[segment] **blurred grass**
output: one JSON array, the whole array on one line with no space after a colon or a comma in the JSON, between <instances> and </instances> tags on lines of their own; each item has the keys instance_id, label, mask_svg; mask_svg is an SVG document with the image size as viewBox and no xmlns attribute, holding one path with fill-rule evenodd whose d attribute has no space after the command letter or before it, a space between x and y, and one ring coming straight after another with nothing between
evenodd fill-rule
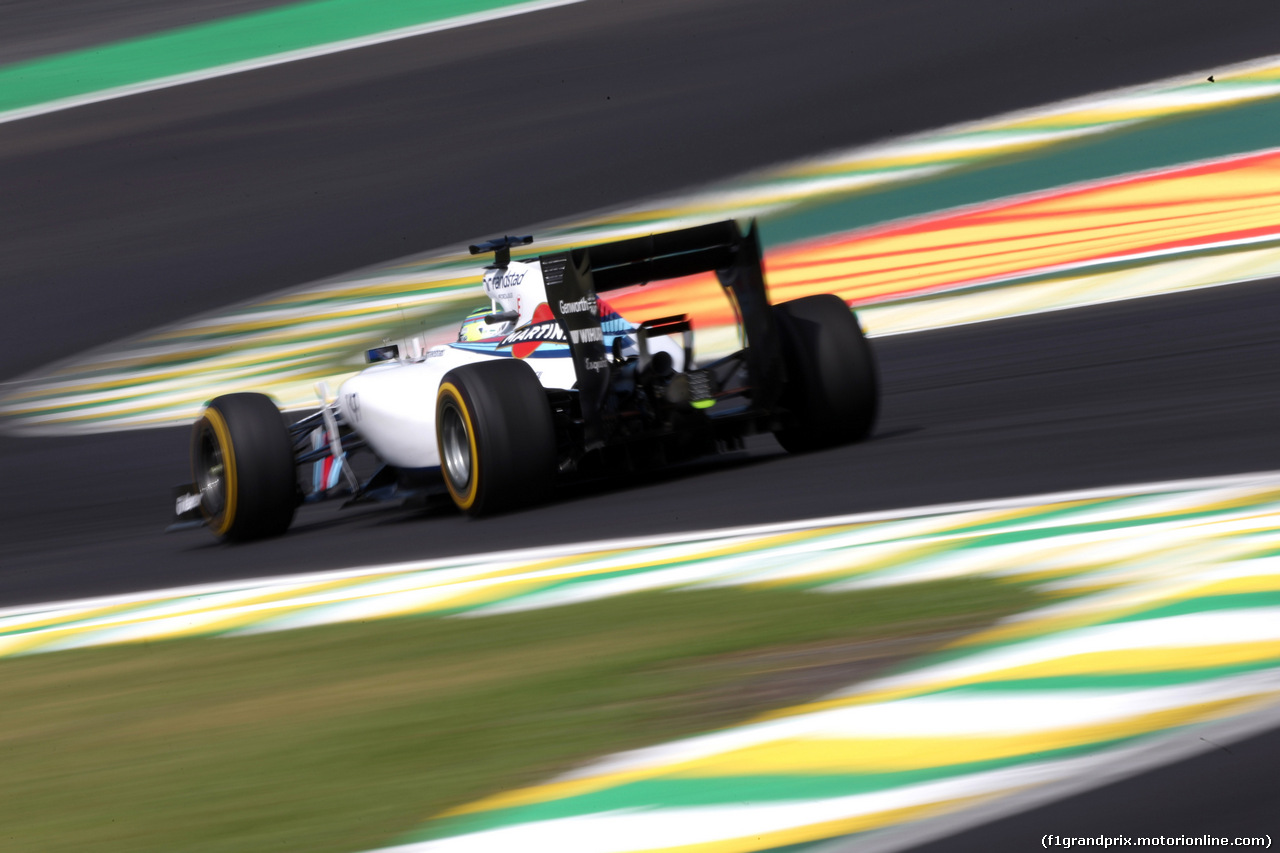
<instances>
[{"instance_id":1,"label":"blurred grass","mask_svg":"<svg viewBox=\"0 0 1280 853\"><path fill-rule=\"evenodd\" d=\"M853 593L817 594L785 589L649 593L526 613L471 619L407 618L238 638L182 640L0 660L0 845L5 851L356 851L384 844L447 807L547 778L593 757L742 721L769 707L784 706L850 684L898 660L1035 603L1033 593L1019 586L969 579Z\"/></svg>"}]
</instances>

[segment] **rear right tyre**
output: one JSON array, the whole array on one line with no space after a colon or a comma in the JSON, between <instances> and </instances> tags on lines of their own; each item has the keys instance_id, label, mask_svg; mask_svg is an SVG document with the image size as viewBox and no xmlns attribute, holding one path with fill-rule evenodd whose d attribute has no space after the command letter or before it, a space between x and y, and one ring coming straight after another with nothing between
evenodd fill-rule
<instances>
[{"instance_id":1,"label":"rear right tyre","mask_svg":"<svg viewBox=\"0 0 1280 853\"><path fill-rule=\"evenodd\" d=\"M869 435L874 425L879 400L877 375L872 351L854 314L839 296L821 293L773 306L773 314L779 334L788 380L780 402L785 411L782 423L774 432L781 445L789 452L807 452L860 441Z\"/></svg>"}]
</instances>

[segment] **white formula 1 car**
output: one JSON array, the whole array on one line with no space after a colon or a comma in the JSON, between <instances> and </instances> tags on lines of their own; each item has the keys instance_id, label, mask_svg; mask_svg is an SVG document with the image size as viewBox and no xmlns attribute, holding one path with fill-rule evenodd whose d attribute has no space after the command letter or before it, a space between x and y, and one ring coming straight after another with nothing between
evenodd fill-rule
<instances>
[{"instance_id":1,"label":"white formula 1 car","mask_svg":"<svg viewBox=\"0 0 1280 853\"><path fill-rule=\"evenodd\" d=\"M399 499L445 490L459 509L476 516L512 510L546 499L555 483L594 474L650 467L739 446L750 433L773 432L786 450L798 453L858 441L870 434L879 401L873 356L855 316L838 296L823 294L769 306L754 222L744 236L735 222L728 221L513 261L510 248L532 242L530 237L506 237L470 247L472 254L496 253L482 280L491 304L465 319L456 342L404 357L396 345L368 351L371 365L342 384L335 400L323 399L320 410L290 423L266 395L242 392L212 399L193 428L192 483L177 490L178 520L201 521L222 539L247 540L284 533L301 503L338 498L353 502ZM597 295L620 288L714 270L739 320L741 350L706 364L693 364L691 321L683 315L630 323ZM369 451L382 465L363 482L350 469L348 454Z\"/></svg>"}]
</instances>

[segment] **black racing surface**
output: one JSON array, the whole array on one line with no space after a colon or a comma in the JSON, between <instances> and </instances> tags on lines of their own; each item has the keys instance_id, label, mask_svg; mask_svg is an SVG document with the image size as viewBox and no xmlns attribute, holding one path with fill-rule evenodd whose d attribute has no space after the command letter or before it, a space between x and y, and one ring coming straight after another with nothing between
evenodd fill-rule
<instances>
[{"instance_id":1,"label":"black racing surface","mask_svg":"<svg viewBox=\"0 0 1280 853\"><path fill-rule=\"evenodd\" d=\"M10 484L1 521L6 549L0 603L27 602L178 584L577 541L810 518L849 512L1280 468L1280 355L1278 282L1266 281L876 340L884 393L882 416L872 441L860 445L804 456L786 456L769 436L751 443L746 454L714 459L633 482L599 483L566 490L551 506L476 522L449 510L304 508L291 531L281 539L237 547L218 546L204 530L160 535L171 510L168 488L186 477L186 430L139 432L74 439L11 439L0 448L0 469Z\"/></svg>"},{"instance_id":2,"label":"black racing surface","mask_svg":"<svg viewBox=\"0 0 1280 853\"><path fill-rule=\"evenodd\" d=\"M1280 3L1082 0L1068 4L906 0L883 4L828 0L592 0L585 4L0 126L0 381L75 351L234 301L390 258L696 184L784 159L1272 53ZM741 456L692 465L633 484L595 484L531 512L476 523L444 510L305 510L287 537L246 547L219 547L200 531L164 536L171 484L186 479L186 434L173 430L54 440L0 438L0 605L602 537L637 535L1162 479L1280 469L1276 282L1262 282L877 341L885 398L880 428L867 444L805 457L787 457L766 437ZM1226 798L1197 798L1191 774L1125 789L1115 808L1135 815L1146 798L1176 798L1182 817L1228 815ZM1068 827L1026 825L987 846L1015 850ZM1254 783L1239 768L1208 779L1223 786ZM1091 799L1077 816L1105 814L1109 800Z\"/></svg>"}]
</instances>

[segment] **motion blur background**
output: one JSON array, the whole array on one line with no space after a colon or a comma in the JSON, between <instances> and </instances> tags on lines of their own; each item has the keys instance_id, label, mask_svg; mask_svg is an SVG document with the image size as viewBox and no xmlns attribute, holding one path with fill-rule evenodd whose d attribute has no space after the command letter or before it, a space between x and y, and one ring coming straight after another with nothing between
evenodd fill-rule
<instances>
[{"instance_id":1,"label":"motion blur background","mask_svg":"<svg viewBox=\"0 0 1280 853\"><path fill-rule=\"evenodd\" d=\"M1274 92L1258 90L1248 103L1193 110L1207 73L1276 53L1280 8L1269 2L1083 2L1063 4L721 0L590 0L44 113L66 78L91 91L169 74L156 58L109 63L112 44L210 25L225 29L169 50L192 67L221 64L247 44L261 56L388 25L409 3L0 1L0 336L0 392L12 401L63 359L73 359L72 396L106 370L116 342L286 289L516 230L602 219L657 197L714 187L781 164L1156 80L1187 90L1143 113L1041 146L1013 145L990 158L945 157L946 173L909 175L888 188L848 186L795 199L784 211L761 203L764 230L806 238L865 234L891 220L1206 160L1270 153ZM321 508L302 514L288 536L248 548L222 548L200 532L164 536L171 486L188 478L184 426L32 436L12 410L0 429L0 607L205 583L621 537L688 534L713 528L1279 469L1276 322L1280 319L1271 279L1255 281L876 339L885 399L877 435L865 445L794 459L763 438L741 455L627 483L593 484L546 507L480 524L442 510ZM1223 780L1217 799L1189 792L1182 776L1143 777L1126 795L1085 802L1067 817L1091 833L1139 828L1273 832L1274 800L1245 763L1187 770ZM1269 183L1234 171L1213 193L1252 188L1233 209L1256 219L1203 238L1216 259L1229 239L1261 240L1280 234ZM969 629L1032 604L1021 600L978 607ZM847 684L826 680L782 694L776 708ZM1055 828L1039 824L1009 830L1021 845ZM1270 737L1242 753L1263 762L1276 751ZM419 15L468 14L475 4L456 2ZM1069 231L1044 230L1045 249L1071 243ZM33 678L58 655L22 660ZM894 664L932 647L911 630L914 644ZM380 844L411 829L388 820ZM266 12L266 29L233 23ZM1151 816L1138 809L1156 795L1165 805ZM207 59L181 46L206 45ZM218 677L238 683L230 664Z\"/></svg>"}]
</instances>

